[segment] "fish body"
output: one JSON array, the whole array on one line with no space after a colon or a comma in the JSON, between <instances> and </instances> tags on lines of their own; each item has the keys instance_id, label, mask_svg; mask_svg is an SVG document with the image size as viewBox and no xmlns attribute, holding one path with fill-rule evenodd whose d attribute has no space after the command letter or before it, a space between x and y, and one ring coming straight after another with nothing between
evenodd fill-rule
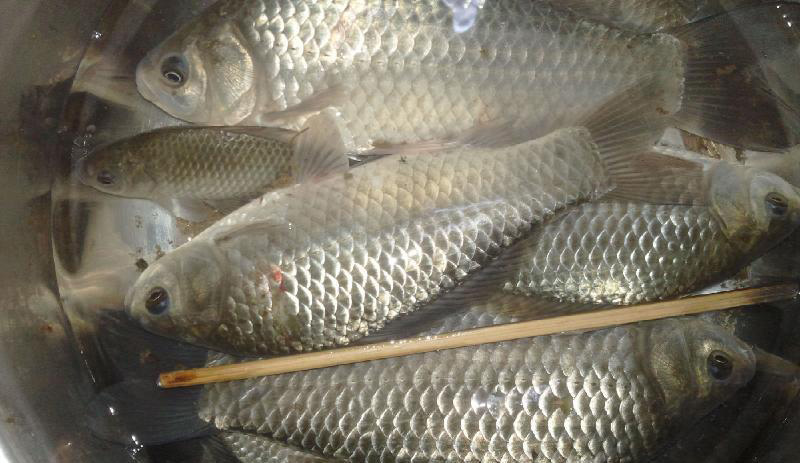
<instances>
[{"instance_id":1,"label":"fish body","mask_svg":"<svg viewBox=\"0 0 800 463\"><path fill-rule=\"evenodd\" d=\"M800 18L800 5L769 5L738 11L664 33L643 34L598 23L545 1L499 0L484 3L447 1L307 0L221 0L149 52L137 65L137 89L146 98L176 118L203 125L271 125L277 122L296 129L306 115L331 105L338 109L345 126L348 148L359 151L380 145L450 138L490 120L513 120L533 138L576 123L607 99L644 78L657 79L667 97L663 112L676 113L674 123L680 128L738 147L772 151L796 144L798 102L792 94L762 92L777 82L792 82L796 66L784 65L776 81L774 64L767 70L761 55L782 56L793 64L798 41L791 28ZM614 17L606 2L588 2L589 19ZM632 3L649 11L673 5L664 0L650 0ZM681 1L655 16L681 16ZM465 10L476 18L464 19Z\"/></svg>"},{"instance_id":2,"label":"fish body","mask_svg":"<svg viewBox=\"0 0 800 463\"><path fill-rule=\"evenodd\" d=\"M345 88L345 100L335 102L355 149L367 148L377 143L407 143L454 136L487 121L513 120L529 130L531 138L574 124L608 98L646 77L656 77L671 96L665 110L672 111L678 105L685 58L680 40L668 35L643 36L580 20L543 2L508 0L485 2L473 26L461 33L453 29L453 12L446 2L309 1L239 0L221 1L149 53L137 67L137 85L143 96L178 118L199 124L263 124L264 116L306 102L332 88ZM168 81L180 74L180 85Z\"/></svg>"},{"instance_id":3,"label":"fish body","mask_svg":"<svg viewBox=\"0 0 800 463\"><path fill-rule=\"evenodd\" d=\"M699 320L679 319L629 325L586 333L538 337L247 380L205 385L199 403L198 416L221 429L242 429L318 453L355 462L464 461L574 462L579 461L639 461L654 452L679 430L710 411L750 380L755 370L755 358L750 348L718 327ZM215 363L229 362L230 358L218 358Z\"/></svg>"},{"instance_id":4,"label":"fish body","mask_svg":"<svg viewBox=\"0 0 800 463\"><path fill-rule=\"evenodd\" d=\"M629 304L687 293L724 274L736 271L745 251L735 246L724 234L721 224L706 206L678 206L623 202L600 202L580 206L566 213L559 219L545 225L537 235L536 243L526 255L525 262L514 280L509 282L515 292L560 300L602 303Z\"/></svg>"},{"instance_id":5,"label":"fish body","mask_svg":"<svg viewBox=\"0 0 800 463\"><path fill-rule=\"evenodd\" d=\"M347 343L379 328L388 320L413 310L459 282L537 224L565 205L595 198L613 186L589 132L584 128L564 129L538 140L498 149L464 148L434 155L391 156L335 176L270 193L234 213L238 221L221 221L147 268L129 294L128 311L149 330L230 352L261 353L311 349ZM166 297L164 311L152 311L154 294Z\"/></svg>"},{"instance_id":6,"label":"fish body","mask_svg":"<svg viewBox=\"0 0 800 463\"><path fill-rule=\"evenodd\" d=\"M705 198L703 205L669 204L664 205L610 200L579 205L564 212L535 231L529 239L517 272L506 283L506 289L526 295L567 302L602 304L630 304L672 297L687 293L729 276L779 243L800 226L800 190L776 175L756 168L747 168L723 162L709 162L710 169L702 181Z\"/></svg>"},{"instance_id":7,"label":"fish body","mask_svg":"<svg viewBox=\"0 0 800 463\"><path fill-rule=\"evenodd\" d=\"M277 129L255 128L249 131L244 128L202 127L175 127L144 133L116 142L92 152L80 165L80 178L84 183L101 191L120 196L159 200L177 198L181 199L220 200L235 198L252 198L272 189L288 185L293 177L293 149L290 141L298 132Z\"/></svg>"}]
</instances>

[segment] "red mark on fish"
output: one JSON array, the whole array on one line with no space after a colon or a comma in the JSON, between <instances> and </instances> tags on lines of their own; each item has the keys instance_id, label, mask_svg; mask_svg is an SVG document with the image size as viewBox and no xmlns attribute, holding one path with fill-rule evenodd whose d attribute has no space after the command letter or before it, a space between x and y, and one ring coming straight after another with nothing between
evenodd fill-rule
<instances>
[{"instance_id":1,"label":"red mark on fish","mask_svg":"<svg viewBox=\"0 0 800 463\"><path fill-rule=\"evenodd\" d=\"M272 266L272 272L271 276L272 280L276 282L280 286L278 286L281 291L285 292L286 290L285 284L283 280L283 276L282 271L278 266Z\"/></svg>"}]
</instances>

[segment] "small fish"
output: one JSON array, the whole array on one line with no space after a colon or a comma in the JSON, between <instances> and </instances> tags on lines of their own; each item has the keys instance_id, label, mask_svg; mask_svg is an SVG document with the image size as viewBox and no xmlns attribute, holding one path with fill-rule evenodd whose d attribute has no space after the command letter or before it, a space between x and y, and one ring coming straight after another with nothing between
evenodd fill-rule
<instances>
[{"instance_id":1,"label":"small fish","mask_svg":"<svg viewBox=\"0 0 800 463\"><path fill-rule=\"evenodd\" d=\"M264 195L238 210L147 267L126 297L126 310L146 328L157 333L231 353L260 354L311 349L346 344L378 329L391 319L413 311L446 292L492 260L496 255L564 206L594 199L627 183L650 186L630 164L663 132L664 118L653 114L652 85L645 83L609 101L584 126L563 129L536 140L508 145L493 127L472 135L472 140L494 140L500 146L482 147L468 143L442 152L386 157L352 170Z\"/></svg>"},{"instance_id":2,"label":"small fish","mask_svg":"<svg viewBox=\"0 0 800 463\"><path fill-rule=\"evenodd\" d=\"M705 178L700 180L705 196L704 205L664 205L639 202L607 200L579 205L566 211L539 229L528 239L530 244L524 252L518 273L506 283L508 288L518 293L560 301L594 304L629 304L672 297L692 291L728 277L778 244L800 226L800 190L774 174L719 161L710 163Z\"/></svg>"},{"instance_id":3,"label":"small fish","mask_svg":"<svg viewBox=\"0 0 800 463\"><path fill-rule=\"evenodd\" d=\"M303 133L282 129L259 127L171 127L137 135L95 150L79 162L78 175L83 183L101 191L119 196L151 200L172 211L175 215L189 219L202 218L205 211L217 204L244 202L272 190L295 183L299 173L301 157L313 154L302 151L304 138L320 136L314 127ZM342 151L342 163L347 161Z\"/></svg>"},{"instance_id":4,"label":"small fish","mask_svg":"<svg viewBox=\"0 0 800 463\"><path fill-rule=\"evenodd\" d=\"M106 410L111 403L119 417L127 420L131 432L143 439L186 438L216 429L255 433L306 451L354 462L437 461L529 461L563 463L575 461L643 461L691 424L714 409L751 380L757 367L757 357L749 346L716 325L694 318L679 318L623 326L583 333L536 337L252 379L212 384L186 391L161 391L156 401L151 395L130 393L131 383L111 387L96 400ZM211 356L208 365L232 362L231 356Z\"/></svg>"},{"instance_id":5,"label":"small fish","mask_svg":"<svg viewBox=\"0 0 800 463\"><path fill-rule=\"evenodd\" d=\"M577 123L612 96L646 77L657 79L668 98L661 110L674 113L678 127L736 146L773 151L794 144L800 123L797 100L786 100L762 89L769 87L760 67L761 52L751 53L751 45L769 34L770 51L790 58L799 44L790 23L800 21L800 5L768 6L724 15L663 34L643 35L580 19L541 0L492 0L479 9L469 0L376 2L289 0L221 0L149 52L136 67L136 84L142 96L176 118L202 125L270 125L277 121L290 125L319 109L334 106L339 110L348 135L348 148L367 151L380 142L393 144L452 138L485 122L504 118L514 121L534 138ZM793 73L780 78L791 82Z\"/></svg>"}]
</instances>

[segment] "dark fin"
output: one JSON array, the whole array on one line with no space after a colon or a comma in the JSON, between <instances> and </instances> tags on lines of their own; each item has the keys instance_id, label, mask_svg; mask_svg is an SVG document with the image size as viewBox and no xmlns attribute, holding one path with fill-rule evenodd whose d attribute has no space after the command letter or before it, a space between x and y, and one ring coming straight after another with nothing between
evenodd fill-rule
<instances>
[{"instance_id":1,"label":"dark fin","mask_svg":"<svg viewBox=\"0 0 800 463\"><path fill-rule=\"evenodd\" d=\"M264 234L277 233L283 234L292 232L289 225L284 222L275 220L265 219L256 221L238 224L227 227L216 233L213 237L214 242L218 244L235 239L241 236L253 233L256 234L260 233Z\"/></svg>"},{"instance_id":2,"label":"dark fin","mask_svg":"<svg viewBox=\"0 0 800 463\"><path fill-rule=\"evenodd\" d=\"M669 158L651 153L654 144L661 136L669 120L661 84L656 80L646 79L613 97L602 105L582 123L589 131L607 171L615 186L613 193L616 198L640 201L644 199L672 204L687 194L681 187L685 182L663 178L668 173L674 177L702 175L703 168L702 164L679 163ZM661 186L658 197L653 194L652 187L657 181ZM659 160L665 164L664 168L653 171L653 167Z\"/></svg>"},{"instance_id":3,"label":"dark fin","mask_svg":"<svg viewBox=\"0 0 800 463\"><path fill-rule=\"evenodd\" d=\"M511 291L505 290L502 294L498 294L487 301L485 309L500 314L512 317L517 321L534 320L600 310L612 307L608 304L601 304L563 301L558 301L531 295L516 294Z\"/></svg>"},{"instance_id":4,"label":"dark fin","mask_svg":"<svg viewBox=\"0 0 800 463\"><path fill-rule=\"evenodd\" d=\"M295 178L298 183L309 180L319 179L333 174L346 172L349 168L349 159L338 120L329 112L324 112L309 119L304 129L297 136L294 141L294 172Z\"/></svg>"},{"instance_id":5,"label":"dark fin","mask_svg":"<svg viewBox=\"0 0 800 463\"><path fill-rule=\"evenodd\" d=\"M184 198L180 199L174 198L152 198L152 201L168 211L175 217L181 218L191 222L201 222L206 220L213 216L216 211L201 200Z\"/></svg>"},{"instance_id":6,"label":"dark fin","mask_svg":"<svg viewBox=\"0 0 800 463\"><path fill-rule=\"evenodd\" d=\"M358 341L355 345L361 345L412 337L447 333L495 325L542 319L610 308L612 305L557 301L539 297L519 294L506 290L499 290L488 293L479 292L476 298L459 306L458 294L448 294L431 304L391 322L381 330ZM453 304L446 304L449 297L453 300ZM453 292L459 291L458 287Z\"/></svg>"},{"instance_id":7,"label":"dark fin","mask_svg":"<svg viewBox=\"0 0 800 463\"><path fill-rule=\"evenodd\" d=\"M603 198L610 200L636 201L652 204L675 205L690 205L699 206L708 204L707 183L704 164L655 152L648 152L635 158L632 165L635 169L646 174L639 179L633 178L627 178L622 188L613 191Z\"/></svg>"},{"instance_id":8,"label":"dark fin","mask_svg":"<svg viewBox=\"0 0 800 463\"><path fill-rule=\"evenodd\" d=\"M687 45L687 59L682 107L674 116L676 126L693 133L736 147L761 151L783 150L797 143L800 130L800 97L787 83L795 79L800 63L796 50L800 44L800 36L795 29L800 20L800 4L777 3L744 8L700 21L671 31L677 37Z\"/></svg>"},{"instance_id":9,"label":"dark fin","mask_svg":"<svg viewBox=\"0 0 800 463\"><path fill-rule=\"evenodd\" d=\"M358 155L359 157L380 156L397 154L410 155L450 150L462 147L485 148L498 148L521 143L530 139L529 131L518 127L511 121L495 121L480 124L455 137L443 139L422 141L414 143L392 144L375 144L373 149Z\"/></svg>"},{"instance_id":10,"label":"dark fin","mask_svg":"<svg viewBox=\"0 0 800 463\"><path fill-rule=\"evenodd\" d=\"M148 453L155 461L167 461L171 463L242 463L218 435L202 437L148 447Z\"/></svg>"},{"instance_id":11,"label":"dark fin","mask_svg":"<svg viewBox=\"0 0 800 463\"><path fill-rule=\"evenodd\" d=\"M108 362L122 378L136 378L155 382L159 373L173 370L204 367L208 353L207 349L156 335L144 330L121 310L104 312L100 317L97 330L100 350Z\"/></svg>"},{"instance_id":12,"label":"dark fin","mask_svg":"<svg viewBox=\"0 0 800 463\"><path fill-rule=\"evenodd\" d=\"M290 121L311 115L329 108L335 108L340 106L347 101L347 87L344 85L336 85L317 92L305 98L298 104L281 111L272 112L263 116L261 120L269 123L281 121Z\"/></svg>"},{"instance_id":13,"label":"dark fin","mask_svg":"<svg viewBox=\"0 0 800 463\"><path fill-rule=\"evenodd\" d=\"M214 429L211 425L198 417L197 404L203 387L164 390L157 387L154 381L131 380L116 384L102 391L88 404L89 427L96 436L103 439L124 444L136 443L142 445L161 444L210 434Z\"/></svg>"},{"instance_id":14,"label":"dark fin","mask_svg":"<svg viewBox=\"0 0 800 463\"><path fill-rule=\"evenodd\" d=\"M523 239L518 241L504 250L493 260L483 268L473 273L460 285L443 294L433 301L420 307L415 311L403 317L388 323L380 331L370 335L359 341L359 344L411 337L439 327L448 316L461 316L476 305L486 304L498 291L502 291L505 284L516 272L520 265L523 256L530 245L528 241Z\"/></svg>"}]
</instances>

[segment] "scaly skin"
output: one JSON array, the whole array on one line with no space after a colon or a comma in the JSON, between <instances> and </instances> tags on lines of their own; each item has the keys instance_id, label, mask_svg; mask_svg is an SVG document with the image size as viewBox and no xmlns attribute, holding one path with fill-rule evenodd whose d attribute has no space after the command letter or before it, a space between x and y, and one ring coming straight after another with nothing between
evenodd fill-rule
<instances>
[{"instance_id":1,"label":"scaly skin","mask_svg":"<svg viewBox=\"0 0 800 463\"><path fill-rule=\"evenodd\" d=\"M557 463L641 461L682 428L710 411L751 379L756 363L750 348L718 327L699 320L680 319L624 326L580 334L541 337L441 351L356 364L205 386L199 405L199 416L222 429L237 429L253 432L315 452L356 462L469 461ZM713 379L707 369L707 358L712 352L720 353L731 361L734 370L726 380ZM231 362L223 356L211 364Z\"/></svg>"},{"instance_id":2,"label":"scaly skin","mask_svg":"<svg viewBox=\"0 0 800 463\"><path fill-rule=\"evenodd\" d=\"M321 457L280 443L265 437L251 434L236 432L222 432L220 438L235 457L242 463L337 463L337 460Z\"/></svg>"},{"instance_id":3,"label":"scaly skin","mask_svg":"<svg viewBox=\"0 0 800 463\"><path fill-rule=\"evenodd\" d=\"M454 32L451 9L442 1L305 1L221 1L149 53L138 66L137 80L141 94L178 118L202 124L267 123L264 115L308 100L311 94L339 85L346 89L346 99L338 105L355 149L370 147L375 142L399 143L451 137L488 120L511 120L528 129L532 138L575 123L607 99L646 77L662 81L669 107L677 108L683 77L684 52L678 40L666 34L642 35L579 19L544 2L525 0L492 0L483 6L473 27L462 33ZM165 59L175 56L184 57L187 68L204 70L186 71L185 83L177 90L164 82ZM180 107L169 95L180 92ZM197 82L201 73L206 77L202 86Z\"/></svg>"},{"instance_id":4,"label":"scaly skin","mask_svg":"<svg viewBox=\"0 0 800 463\"><path fill-rule=\"evenodd\" d=\"M733 244L723 232L723 228L709 207L657 205L622 202L601 202L579 205L546 224L531 237L531 247L526 251L519 272L508 282L515 292L565 301L593 303L628 304L671 297L697 289L719 277L735 272L748 256L750 250Z\"/></svg>"},{"instance_id":5,"label":"scaly skin","mask_svg":"<svg viewBox=\"0 0 800 463\"><path fill-rule=\"evenodd\" d=\"M224 199L256 196L274 188L286 185L293 174L292 167L293 148L288 141L290 131L275 131L280 137L272 139L208 127L200 128L179 127L158 130L141 134L119 141L92 153L81 165L81 178L84 183L105 192L125 197L156 198ZM97 178L102 173L108 173L114 181L111 185L102 183Z\"/></svg>"},{"instance_id":6,"label":"scaly skin","mask_svg":"<svg viewBox=\"0 0 800 463\"><path fill-rule=\"evenodd\" d=\"M395 317L418 308L486 264L506 246L566 205L592 199L608 191L612 186L586 129L563 129L541 139L501 149L462 149L435 155L391 156L319 182L311 182L269 194L236 212L233 219L223 220L150 266L139 278L128 300L128 311L149 330L227 351L253 354L312 349L344 344L376 330ZM153 288L166 288L170 299L169 309L157 314L149 313L146 302Z\"/></svg>"}]
</instances>

